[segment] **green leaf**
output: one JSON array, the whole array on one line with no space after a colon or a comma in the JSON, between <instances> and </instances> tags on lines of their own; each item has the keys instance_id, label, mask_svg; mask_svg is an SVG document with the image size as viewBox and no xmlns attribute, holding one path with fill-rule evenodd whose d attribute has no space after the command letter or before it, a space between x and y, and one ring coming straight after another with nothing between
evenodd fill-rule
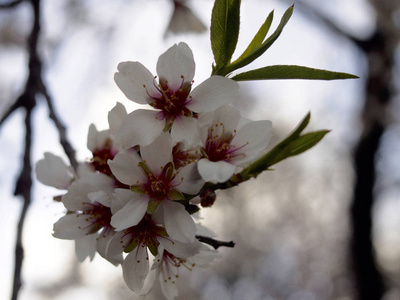
<instances>
[{"instance_id":1,"label":"green leaf","mask_svg":"<svg viewBox=\"0 0 400 300\"><path fill-rule=\"evenodd\" d=\"M301 136L289 145L288 146L286 151L288 156L293 156L298 155L313 147L315 145L329 132L331 131L327 130L321 130L319 131L311 132L303 135Z\"/></svg>"},{"instance_id":2,"label":"green leaf","mask_svg":"<svg viewBox=\"0 0 400 300\"><path fill-rule=\"evenodd\" d=\"M343 79L358 78L360 77L351 74L331 71L320 69L311 68L302 66L292 65L273 65L253 70L235 75L232 79L237 81L260 80L283 79L298 79L321 80L332 80Z\"/></svg>"},{"instance_id":3,"label":"green leaf","mask_svg":"<svg viewBox=\"0 0 400 300\"><path fill-rule=\"evenodd\" d=\"M301 134L308 124L310 120L310 114L307 114L306 116L292 133L267 153L244 169L238 178L242 181L248 180L249 178L254 177L266 170L271 166L289 157L300 154L314 146L330 131L324 130L309 133L302 135Z\"/></svg>"},{"instance_id":4,"label":"green leaf","mask_svg":"<svg viewBox=\"0 0 400 300\"><path fill-rule=\"evenodd\" d=\"M294 6L290 6L285 12L281 19L280 23L275 31L259 46L254 48L252 52L245 57L240 58L236 60L231 64L224 68L223 72L219 72L219 75L225 76L235 70L245 66L252 62L260 56L277 40L293 13Z\"/></svg>"},{"instance_id":5,"label":"green leaf","mask_svg":"<svg viewBox=\"0 0 400 300\"><path fill-rule=\"evenodd\" d=\"M238 39L240 19L240 6L241 0L216 0L212 11L211 24L211 45L216 65L215 68L220 68L229 63L235 50Z\"/></svg>"},{"instance_id":6,"label":"green leaf","mask_svg":"<svg viewBox=\"0 0 400 300\"><path fill-rule=\"evenodd\" d=\"M268 16L265 21L260 28L255 36L241 56L237 59L238 61L249 55L251 53L258 47L262 44L270 28L273 18L273 12L274 14L273 10Z\"/></svg>"}]
</instances>

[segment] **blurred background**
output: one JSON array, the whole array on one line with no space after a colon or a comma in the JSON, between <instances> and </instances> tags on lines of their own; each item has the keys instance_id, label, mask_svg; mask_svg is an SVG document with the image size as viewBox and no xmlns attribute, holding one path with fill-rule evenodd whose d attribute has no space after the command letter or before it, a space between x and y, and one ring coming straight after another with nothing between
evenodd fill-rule
<instances>
[{"instance_id":1,"label":"blurred background","mask_svg":"<svg viewBox=\"0 0 400 300\"><path fill-rule=\"evenodd\" d=\"M341 81L265 81L241 83L241 99L233 104L252 120L270 119L274 127L273 145L288 134L310 110L312 117L308 130L328 129L332 130L317 146L304 154L280 163L271 171L230 190L220 191L213 207L202 210L202 223L214 231L218 240L235 240L236 247L220 249L223 256L207 270L182 271L179 284L180 299L257 300L289 299L296 300L400 299L400 159L399 54L400 0L328 0L323 2L316 0L291 1L243 0L239 41L235 57L241 54L269 13L274 10L274 20L271 30L275 29L284 11L295 2L294 14L278 40L264 55L244 70L278 64L293 64L356 74L361 79ZM130 111L138 107L124 97L112 79L120 61L139 61L154 73L158 56L175 43L184 41L192 48L196 63L195 86L210 76L213 59L208 35L213 0L132 0L96 1L92 0L24 1L0 0L0 232L2 239L0 249L0 299L10 299L12 293L17 227L22 209L28 207L22 235L24 254L19 300L71 299L139 299L124 284L121 271L98 256L91 262L78 263L74 253L74 242L52 238L52 226L64 213L64 207L52 199L61 192L38 183L34 175L34 164L48 151L68 159L60 145L58 132L50 119L46 96L51 97L54 109L67 129L66 135L75 149L78 161L91 158L86 146L87 129L92 122L100 129L107 128L107 113L119 100ZM35 106L22 104L27 82L34 82L35 61L29 53L33 38L29 38L35 18L33 6L40 15L40 32L37 47L42 66L42 77L47 93L34 93ZM23 191L14 188L22 170L24 153L31 157L33 180L30 207ZM26 152L26 115L32 116L31 152ZM158 287L146 299L164 299Z\"/></svg>"}]
</instances>

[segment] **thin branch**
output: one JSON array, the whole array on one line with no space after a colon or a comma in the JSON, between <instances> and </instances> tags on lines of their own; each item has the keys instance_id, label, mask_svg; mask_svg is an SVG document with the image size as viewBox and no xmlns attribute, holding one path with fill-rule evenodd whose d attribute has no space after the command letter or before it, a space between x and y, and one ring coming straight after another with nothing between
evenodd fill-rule
<instances>
[{"instance_id":1,"label":"thin branch","mask_svg":"<svg viewBox=\"0 0 400 300\"><path fill-rule=\"evenodd\" d=\"M42 75L42 62L37 52L40 32L40 0L30 0L34 14L34 19L31 32L28 38L29 66L29 74L24 91L7 111L0 120L0 127L10 115L20 108L22 108L26 111L25 126L26 130L25 135L25 147L22 170L17 180L14 195L23 197L23 205L18 223L15 250L15 258L12 300L17 300L22 283L21 277L24 254L24 250L22 242L23 228L26 215L30 204L32 200L31 192L32 182L32 165L31 160L32 134L32 113L36 103L36 97L41 94L46 100L50 113L50 117L54 122L60 134L60 141L65 151L71 162L71 164L76 170L77 164L74 151L66 136L66 130L55 113L51 99L43 82ZM22 1L9 2L8 6L16 5ZM0 8L5 6L1 4Z\"/></svg>"},{"instance_id":2,"label":"thin branch","mask_svg":"<svg viewBox=\"0 0 400 300\"><path fill-rule=\"evenodd\" d=\"M50 118L54 123L59 133L60 143L62 146L66 154L70 161L71 166L73 167L76 172L78 165L77 159L76 161L75 151L68 139L67 137L66 130L65 126L62 123L57 115L53 106L52 98L50 97L44 84L42 84L42 89L41 91L47 103L49 110L49 116Z\"/></svg>"},{"instance_id":3,"label":"thin branch","mask_svg":"<svg viewBox=\"0 0 400 300\"><path fill-rule=\"evenodd\" d=\"M19 291L22 285L21 273L24 254L24 249L22 243L22 235L25 218L29 207L32 200L31 195L32 180L31 175L32 170L31 163L31 144L32 130L31 117L33 106L26 111L25 126L26 130L25 135L25 148L23 160L23 166L17 181L14 194L16 196L22 196L24 200L17 228L17 234L15 248L15 259L14 272L12 296L11 300L16 300L18 297Z\"/></svg>"},{"instance_id":4,"label":"thin branch","mask_svg":"<svg viewBox=\"0 0 400 300\"><path fill-rule=\"evenodd\" d=\"M196 234L196 239L202 242L212 246L215 249L217 249L222 246L224 247L228 247L233 248L235 245L236 244L232 241L221 241L213 239L208 237L197 235Z\"/></svg>"}]
</instances>

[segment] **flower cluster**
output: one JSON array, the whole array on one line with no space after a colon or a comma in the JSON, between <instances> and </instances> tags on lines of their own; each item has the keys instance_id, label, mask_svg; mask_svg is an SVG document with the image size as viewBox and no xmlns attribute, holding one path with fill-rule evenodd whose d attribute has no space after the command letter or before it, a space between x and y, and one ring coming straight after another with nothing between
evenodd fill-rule
<instances>
[{"instance_id":1,"label":"flower cluster","mask_svg":"<svg viewBox=\"0 0 400 300\"><path fill-rule=\"evenodd\" d=\"M164 293L169 300L177 296L176 282L180 267L206 266L218 256L218 252L195 238L205 228L195 222L190 206L198 207L200 195L204 198L206 183L224 183L234 174L264 153L271 136L271 123L267 121L251 121L242 117L239 111L229 104L238 96L239 84L223 76L213 76L193 88L195 67L192 51L184 42L169 48L158 60L156 77L139 62L121 62L114 80L127 98L148 108L136 110L128 114L122 104L118 103L108 114L109 129L99 132L94 125L90 125L87 146L94 156L89 161L81 163L76 171L66 165L61 158L49 153L37 163L37 177L42 183L66 191L64 195L57 197L64 205L68 212L54 224L54 237L75 240L77 258L82 261L88 257L92 259L96 252L116 266L121 265L125 282L130 289L137 293L149 292L144 286L146 277L159 278ZM202 201L203 206L210 206Z\"/></svg>"}]
</instances>

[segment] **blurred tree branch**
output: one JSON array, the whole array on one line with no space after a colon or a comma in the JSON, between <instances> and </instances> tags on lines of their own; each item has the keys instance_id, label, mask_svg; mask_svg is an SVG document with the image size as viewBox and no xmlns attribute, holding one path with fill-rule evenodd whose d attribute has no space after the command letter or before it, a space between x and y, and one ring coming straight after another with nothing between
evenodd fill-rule
<instances>
[{"instance_id":1,"label":"blurred tree branch","mask_svg":"<svg viewBox=\"0 0 400 300\"><path fill-rule=\"evenodd\" d=\"M393 7L400 7L399 1L371 1L377 14L375 31L368 39L361 39L352 35L339 27L335 23L311 6L301 1L297 7L302 9L304 13L311 13L322 23L335 33L346 38L355 44L366 58L368 65L366 77L364 107L362 116L363 120L363 129L354 154L355 181L353 198L351 206L351 218L352 230L351 253L358 296L359 300L375 300L382 299L386 291L384 280L376 261L376 256L372 240L372 229L373 225L372 214L375 199L373 191L376 179L375 158L380 146L381 139L386 129L386 120L388 107L395 94L391 86L394 79L394 58L399 36L392 18L391 13L395 11Z\"/></svg>"},{"instance_id":2,"label":"blurred tree branch","mask_svg":"<svg viewBox=\"0 0 400 300\"><path fill-rule=\"evenodd\" d=\"M28 0L31 2L34 15L32 29L28 38L28 42L29 62L28 61L29 73L28 78L23 92L9 108L0 120L0 128L4 123L8 117L21 108L25 111L25 148L23 158L22 169L17 179L14 194L16 196L22 196L23 200L23 205L18 223L15 250L15 260L12 299L14 300L18 298L19 291L22 285L21 273L24 255L24 251L22 243L22 235L25 218L30 204L32 200L31 190L32 182L32 165L31 158L32 136L32 115L38 96L43 96L45 99L49 108L49 112L50 117L54 122L60 134L60 140L65 152L69 158L72 166L76 169L77 163L74 150L66 137L66 131L54 110L51 98L48 93L42 78L42 62L38 53L38 46L40 34L40 0ZM5 4L1 4L0 8L8 8L15 7L23 1L15 1Z\"/></svg>"},{"instance_id":3,"label":"blurred tree branch","mask_svg":"<svg viewBox=\"0 0 400 300\"><path fill-rule=\"evenodd\" d=\"M6 9L13 8L23 2L25 0L14 0L16 1L12 1L4 3L0 3L0 9Z\"/></svg>"}]
</instances>

